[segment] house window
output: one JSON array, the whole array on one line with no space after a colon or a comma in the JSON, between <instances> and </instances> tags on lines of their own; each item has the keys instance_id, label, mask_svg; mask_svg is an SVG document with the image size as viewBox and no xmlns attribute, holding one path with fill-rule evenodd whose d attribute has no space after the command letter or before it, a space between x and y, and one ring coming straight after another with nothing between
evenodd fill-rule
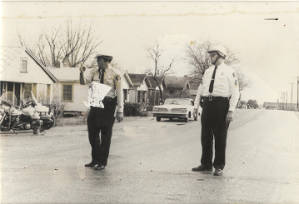
<instances>
[{"instance_id":1,"label":"house window","mask_svg":"<svg viewBox=\"0 0 299 204\"><path fill-rule=\"evenodd\" d=\"M3 93L4 94L6 90L6 83L4 82L0 82L0 95L1 97ZM4 98L3 97L3 99L4 99Z\"/></svg>"},{"instance_id":2,"label":"house window","mask_svg":"<svg viewBox=\"0 0 299 204\"><path fill-rule=\"evenodd\" d=\"M27 59L25 58L21 58L21 67L20 72L23 73L27 73Z\"/></svg>"},{"instance_id":3,"label":"house window","mask_svg":"<svg viewBox=\"0 0 299 204\"><path fill-rule=\"evenodd\" d=\"M27 99L31 97L32 88L32 84L24 84L23 88L24 92L23 90L24 94L24 97L23 95L24 99Z\"/></svg>"},{"instance_id":4,"label":"house window","mask_svg":"<svg viewBox=\"0 0 299 204\"><path fill-rule=\"evenodd\" d=\"M63 101L72 101L73 99L73 89L72 85L63 85Z\"/></svg>"},{"instance_id":5,"label":"house window","mask_svg":"<svg viewBox=\"0 0 299 204\"><path fill-rule=\"evenodd\" d=\"M137 100L138 98L138 103L142 103L145 102L145 91L138 91L138 96Z\"/></svg>"},{"instance_id":6,"label":"house window","mask_svg":"<svg viewBox=\"0 0 299 204\"><path fill-rule=\"evenodd\" d=\"M141 101L141 93L142 92L138 91L137 102L140 103Z\"/></svg>"}]
</instances>

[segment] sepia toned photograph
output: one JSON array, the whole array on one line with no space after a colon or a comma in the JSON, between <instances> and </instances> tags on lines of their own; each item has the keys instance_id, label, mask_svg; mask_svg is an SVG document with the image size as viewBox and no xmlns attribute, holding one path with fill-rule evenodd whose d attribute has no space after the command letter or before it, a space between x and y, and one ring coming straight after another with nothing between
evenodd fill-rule
<instances>
[{"instance_id":1,"label":"sepia toned photograph","mask_svg":"<svg viewBox=\"0 0 299 204\"><path fill-rule=\"evenodd\" d=\"M299 2L293 1L102 1L22 1L7 0L0 3L0 204L19 204L150 203L250 204L299 204Z\"/></svg>"}]
</instances>

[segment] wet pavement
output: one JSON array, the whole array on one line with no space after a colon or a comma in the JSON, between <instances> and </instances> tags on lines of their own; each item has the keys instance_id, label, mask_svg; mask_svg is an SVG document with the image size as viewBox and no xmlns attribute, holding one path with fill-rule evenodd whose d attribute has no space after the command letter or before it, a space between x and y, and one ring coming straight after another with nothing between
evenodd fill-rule
<instances>
[{"instance_id":1,"label":"wet pavement","mask_svg":"<svg viewBox=\"0 0 299 204\"><path fill-rule=\"evenodd\" d=\"M192 172L191 168L199 164L201 152L200 143L200 122L191 121L187 123L176 121L168 121L156 122L153 117L139 118L127 118L124 122L115 124L108 167L103 172L84 167L85 163L90 161L90 149L85 125L56 127L38 136L27 133L23 133L15 135L0 135L1 183L1 203L218 203L230 203L234 204L245 203L299 203L299 124L299 118L292 112L257 110L241 110L236 113L236 119L230 126L227 149L227 163L223 177Z\"/></svg>"}]
</instances>

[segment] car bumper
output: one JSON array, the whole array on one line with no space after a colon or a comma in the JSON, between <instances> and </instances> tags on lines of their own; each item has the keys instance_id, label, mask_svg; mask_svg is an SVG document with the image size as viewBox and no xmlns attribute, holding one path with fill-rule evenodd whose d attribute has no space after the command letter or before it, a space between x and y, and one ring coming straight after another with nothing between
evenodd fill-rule
<instances>
[{"instance_id":1,"label":"car bumper","mask_svg":"<svg viewBox=\"0 0 299 204\"><path fill-rule=\"evenodd\" d=\"M188 114L186 113L153 113L154 118L155 117L166 118L187 118L188 116Z\"/></svg>"}]
</instances>

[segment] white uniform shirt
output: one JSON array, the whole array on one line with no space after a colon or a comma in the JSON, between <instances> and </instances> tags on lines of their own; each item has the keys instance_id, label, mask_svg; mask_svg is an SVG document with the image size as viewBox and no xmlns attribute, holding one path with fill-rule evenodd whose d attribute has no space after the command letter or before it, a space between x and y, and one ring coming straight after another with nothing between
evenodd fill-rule
<instances>
[{"instance_id":1,"label":"white uniform shirt","mask_svg":"<svg viewBox=\"0 0 299 204\"><path fill-rule=\"evenodd\" d=\"M229 66L223 63L219 65L218 66L216 72L214 83L213 92L211 93L209 92L209 88L215 66L214 65L208 68L205 72L202 79L202 83L200 85L198 89L197 94L195 101L195 107L198 107L199 105L200 96L210 96L230 97L230 102L229 111L234 111L239 99L239 86L237 77L234 70Z\"/></svg>"},{"instance_id":2,"label":"white uniform shirt","mask_svg":"<svg viewBox=\"0 0 299 204\"><path fill-rule=\"evenodd\" d=\"M121 85L121 77L117 70L110 66L105 70L104 77L104 84L105 84L112 87L107 96L112 97L118 96L117 97L117 106L116 111L119 112L123 112L123 106L124 108L123 101L123 93ZM93 89L93 83L91 82L99 82L99 75L98 68L91 68L84 73L84 83L89 85L89 89ZM92 98L97 98L90 95L89 101L89 105L92 106L97 107L101 107L101 106L98 102L94 103L93 104L94 99ZM92 93L92 90L89 91Z\"/></svg>"}]
</instances>

